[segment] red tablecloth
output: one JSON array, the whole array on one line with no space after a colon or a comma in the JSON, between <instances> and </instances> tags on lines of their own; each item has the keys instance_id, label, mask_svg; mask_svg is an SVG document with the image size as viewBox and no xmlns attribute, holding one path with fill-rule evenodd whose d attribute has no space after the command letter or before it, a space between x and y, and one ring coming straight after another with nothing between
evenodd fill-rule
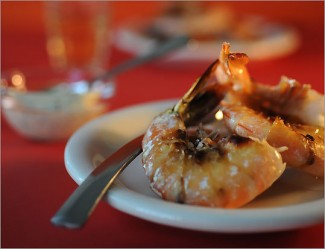
<instances>
[{"instance_id":1,"label":"red tablecloth","mask_svg":"<svg viewBox=\"0 0 325 249\"><path fill-rule=\"evenodd\" d=\"M324 224L290 231L258 234L226 234L199 232L163 226L139 219L116 210L102 201L85 227L80 230L67 230L55 227L50 223L50 219L60 206L77 186L69 176L65 169L63 154L66 142L43 143L30 141L23 138L10 128L2 117L1 122L1 158L2 162L1 183L1 247L8 247L166 247L315 247L324 247ZM138 68L122 75L117 80L118 86L116 95L110 102L111 110L147 101L174 98L180 97L209 64L210 62L185 64L179 67L156 63ZM249 67L250 71L254 78L267 83L277 83L283 74L297 79L301 82L311 84L315 88L323 93L324 74L323 19L319 19L318 25L311 27L299 26L303 39L302 45L298 51L290 56L273 60L260 62L250 62ZM13 30L4 29L1 38L2 45L1 52L2 70L14 67L18 61L20 65L40 65L46 61L43 32L39 32L29 36L21 31L18 33ZM112 64L116 64L131 56L114 48L111 57ZM314 6L315 15L324 10L321 2ZM303 8L298 8L302 15Z\"/></svg>"}]
</instances>

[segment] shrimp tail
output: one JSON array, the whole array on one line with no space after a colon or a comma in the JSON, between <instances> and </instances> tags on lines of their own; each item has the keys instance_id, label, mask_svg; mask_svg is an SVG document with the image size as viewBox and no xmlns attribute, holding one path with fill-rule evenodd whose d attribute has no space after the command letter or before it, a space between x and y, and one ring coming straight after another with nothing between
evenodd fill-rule
<instances>
[{"instance_id":1,"label":"shrimp tail","mask_svg":"<svg viewBox=\"0 0 325 249\"><path fill-rule=\"evenodd\" d=\"M229 86L221 86L218 81L215 74L215 70L220 64L219 60L217 60L211 64L203 74L192 86L179 101L174 107L173 110L179 113L184 121L186 125L194 125L198 123L202 118L215 109L218 104L224 97L224 94L228 91L225 89Z\"/></svg>"}]
</instances>

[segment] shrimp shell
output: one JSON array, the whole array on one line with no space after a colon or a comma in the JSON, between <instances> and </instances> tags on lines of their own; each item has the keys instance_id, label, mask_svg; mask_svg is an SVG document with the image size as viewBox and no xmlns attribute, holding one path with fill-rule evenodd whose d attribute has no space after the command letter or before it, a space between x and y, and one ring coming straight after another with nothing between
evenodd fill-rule
<instances>
[{"instance_id":1,"label":"shrimp shell","mask_svg":"<svg viewBox=\"0 0 325 249\"><path fill-rule=\"evenodd\" d=\"M288 149L282 151L281 154L284 162L286 162L288 166L301 169L305 172L318 177L324 177L324 128L307 125L285 123L281 118L277 117L273 120L245 106L227 104L223 103L221 106L224 116L224 121L227 127L234 133L244 137L254 137L261 140L265 140L272 146L276 148L284 147Z\"/></svg>"},{"instance_id":2,"label":"shrimp shell","mask_svg":"<svg viewBox=\"0 0 325 249\"><path fill-rule=\"evenodd\" d=\"M261 140L265 140L272 146L282 148L281 155L288 166L300 169L305 172L318 177L324 177L324 96L311 88L311 86L306 84L301 84L296 80L283 76L277 86L270 86L259 83L251 79L245 66L248 61L243 53L229 53L229 44L224 44L220 56L221 66L216 69L216 78L222 81L220 84L215 84L215 87L225 89L225 85L231 86L219 102L219 107L223 112L225 118L224 122L231 131L238 135L246 137L253 137Z\"/></svg>"},{"instance_id":3,"label":"shrimp shell","mask_svg":"<svg viewBox=\"0 0 325 249\"><path fill-rule=\"evenodd\" d=\"M169 110L155 117L143 139L143 166L150 181L152 189L164 199L171 201L195 205L229 208L236 208L244 205L249 202L272 185L284 171L285 167L280 154L266 142L248 138L247 139L236 136L214 140L207 138L202 140L196 145L192 143L188 135L184 122L179 113L172 110Z\"/></svg>"},{"instance_id":4,"label":"shrimp shell","mask_svg":"<svg viewBox=\"0 0 325 249\"><path fill-rule=\"evenodd\" d=\"M272 111L278 115L283 116L294 122L311 125L324 127L324 96L313 89L307 84L302 84L295 80L284 76L282 76L278 85L272 86L268 86L258 83L254 83L254 95L263 107Z\"/></svg>"}]
</instances>

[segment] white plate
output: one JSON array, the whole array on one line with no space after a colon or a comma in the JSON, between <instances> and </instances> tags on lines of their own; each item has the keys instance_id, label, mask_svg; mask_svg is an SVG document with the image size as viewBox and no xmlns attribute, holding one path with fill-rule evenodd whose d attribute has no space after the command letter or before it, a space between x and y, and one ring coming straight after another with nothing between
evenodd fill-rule
<instances>
[{"instance_id":1,"label":"white plate","mask_svg":"<svg viewBox=\"0 0 325 249\"><path fill-rule=\"evenodd\" d=\"M146 220L162 224L194 230L218 232L232 232L241 233L278 231L304 227L322 222L324 218L324 186L323 181L289 170L268 190L249 204L242 208L229 210L229 209L199 207L169 202L161 199L153 193L142 168L140 155L120 176L108 193L107 200L112 206L124 212ZM175 101L169 100L167 101L147 103L126 108L105 115L83 126L68 141L65 152L65 161L68 172L79 185L94 168L108 155L127 142L145 131L152 118L157 114L173 105Z\"/></svg>"}]
</instances>

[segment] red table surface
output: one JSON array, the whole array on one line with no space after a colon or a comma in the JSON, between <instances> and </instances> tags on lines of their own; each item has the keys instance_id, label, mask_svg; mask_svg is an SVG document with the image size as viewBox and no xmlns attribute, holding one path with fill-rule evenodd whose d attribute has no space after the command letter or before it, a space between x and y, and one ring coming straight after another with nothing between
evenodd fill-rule
<instances>
[{"instance_id":1,"label":"red table surface","mask_svg":"<svg viewBox=\"0 0 325 249\"><path fill-rule=\"evenodd\" d=\"M288 231L280 232L248 234L229 234L201 232L175 228L148 222L121 212L101 202L84 228L80 230L67 230L53 226L50 222L52 216L77 186L67 173L65 169L63 154L66 142L42 143L24 139L9 127L2 117L1 125L1 247L107 247L262 247L313 247L324 248L324 224ZM304 10L308 11L306 22L314 24L310 26L302 22L296 24L302 35L302 47L292 55L267 61L251 62L248 66L252 76L260 81L272 84L278 83L281 75L286 75L312 85L318 91L323 92L324 74L324 33L323 2L309 4L305 2L290 6L291 11L298 11L297 16L304 16ZM122 75L117 80L118 86L116 96L109 102L111 111L134 104L155 100L175 98L180 97L211 62L200 63L184 63L179 67L159 63L143 66ZM48 60L44 49L44 34L35 27L32 35L27 36L16 22L16 29L3 28L1 36L1 51L2 71L20 65L40 65ZM113 47L111 64L116 64L132 56ZM9 5L2 5L3 9L10 10ZM284 17L274 15L284 21ZM3 26L6 20L2 19Z\"/></svg>"}]
</instances>

